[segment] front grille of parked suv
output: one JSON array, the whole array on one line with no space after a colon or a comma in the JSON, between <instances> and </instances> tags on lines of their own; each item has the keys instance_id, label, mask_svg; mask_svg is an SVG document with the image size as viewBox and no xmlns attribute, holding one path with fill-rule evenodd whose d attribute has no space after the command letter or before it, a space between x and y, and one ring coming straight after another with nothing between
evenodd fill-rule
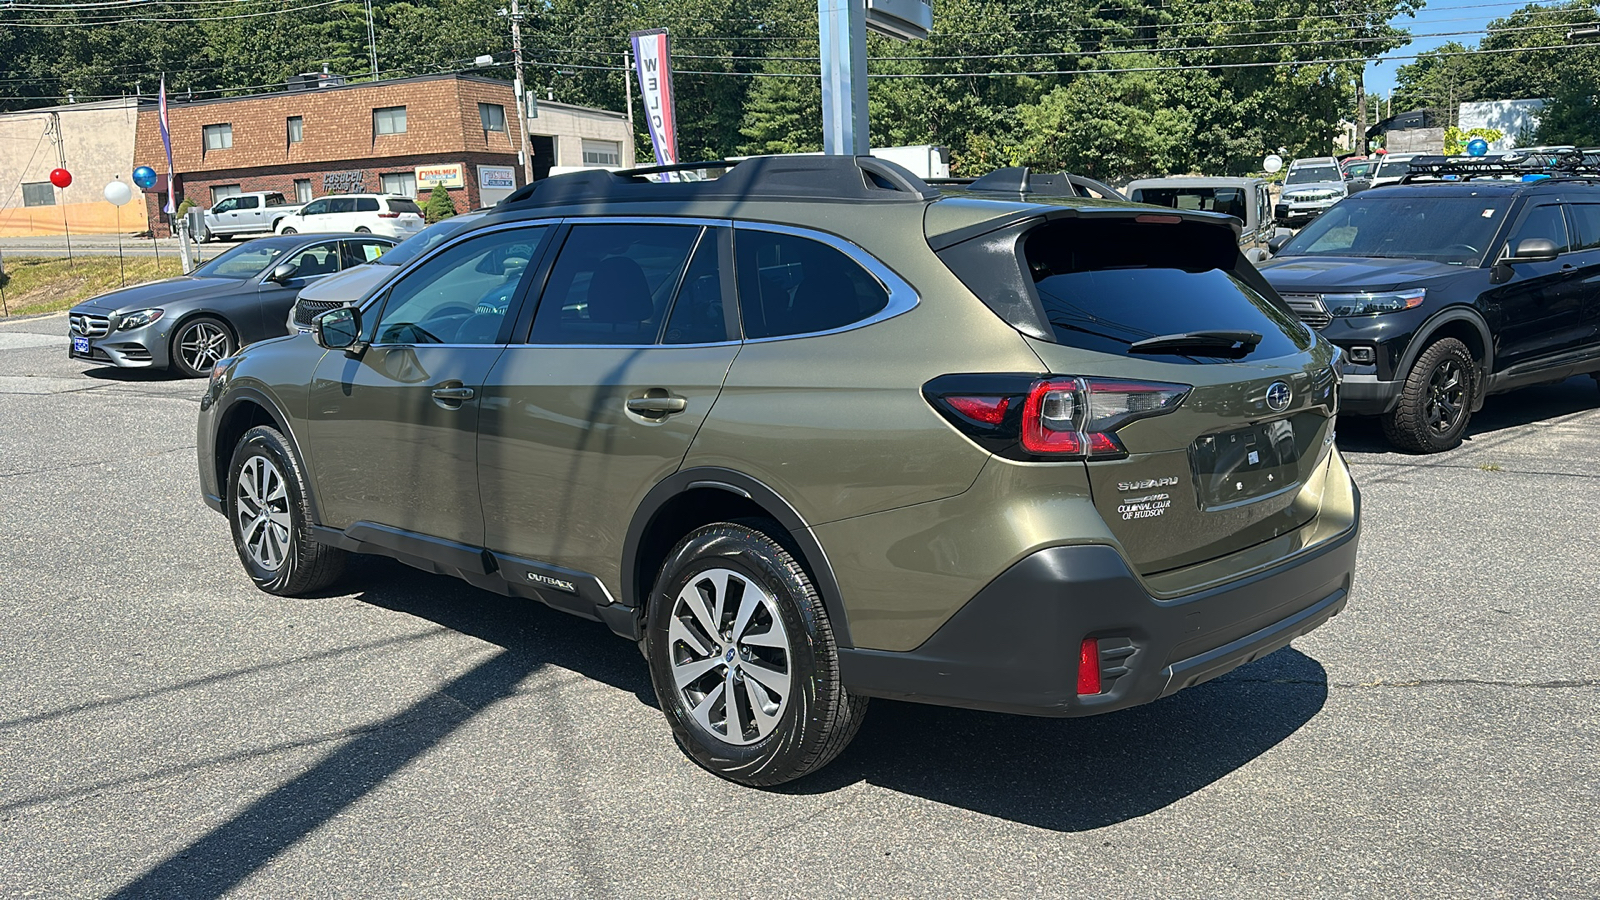
<instances>
[{"instance_id":1,"label":"front grille of parked suv","mask_svg":"<svg viewBox=\"0 0 1600 900\"><path fill-rule=\"evenodd\" d=\"M295 326L307 329L311 328L314 318L324 312L347 305L345 301L314 301L301 299L297 301L294 308L293 319Z\"/></svg>"},{"instance_id":2,"label":"front grille of parked suv","mask_svg":"<svg viewBox=\"0 0 1600 900\"><path fill-rule=\"evenodd\" d=\"M1301 294L1285 293L1280 295L1301 320L1311 327L1319 330L1325 328L1331 321L1331 317L1322 303L1321 294Z\"/></svg>"},{"instance_id":3,"label":"front grille of parked suv","mask_svg":"<svg viewBox=\"0 0 1600 900\"><path fill-rule=\"evenodd\" d=\"M69 320L72 333L76 335L91 337L102 337L110 332L110 322L108 317L79 314L72 314Z\"/></svg>"}]
</instances>

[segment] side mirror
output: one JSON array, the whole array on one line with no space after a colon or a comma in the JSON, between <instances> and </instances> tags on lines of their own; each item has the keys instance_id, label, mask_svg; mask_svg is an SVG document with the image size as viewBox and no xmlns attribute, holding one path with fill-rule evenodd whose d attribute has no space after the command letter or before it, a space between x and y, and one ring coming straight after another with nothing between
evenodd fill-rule
<instances>
[{"instance_id":1,"label":"side mirror","mask_svg":"<svg viewBox=\"0 0 1600 900\"><path fill-rule=\"evenodd\" d=\"M1527 238L1518 243L1510 261L1517 262L1545 262L1555 260L1558 254L1556 246L1553 241L1543 238Z\"/></svg>"},{"instance_id":2,"label":"side mirror","mask_svg":"<svg viewBox=\"0 0 1600 900\"><path fill-rule=\"evenodd\" d=\"M312 321L312 332L315 342L325 349L340 349L348 351L357 345L361 332L361 320L360 311L353 307L338 307L315 316Z\"/></svg>"},{"instance_id":3,"label":"side mirror","mask_svg":"<svg viewBox=\"0 0 1600 900\"><path fill-rule=\"evenodd\" d=\"M1289 234L1276 234L1268 240L1267 246L1269 252L1275 255L1290 239L1293 236Z\"/></svg>"},{"instance_id":4,"label":"side mirror","mask_svg":"<svg viewBox=\"0 0 1600 900\"><path fill-rule=\"evenodd\" d=\"M299 270L299 266L295 263L290 262L280 264L274 268L266 280L275 283L283 284L295 277Z\"/></svg>"}]
</instances>

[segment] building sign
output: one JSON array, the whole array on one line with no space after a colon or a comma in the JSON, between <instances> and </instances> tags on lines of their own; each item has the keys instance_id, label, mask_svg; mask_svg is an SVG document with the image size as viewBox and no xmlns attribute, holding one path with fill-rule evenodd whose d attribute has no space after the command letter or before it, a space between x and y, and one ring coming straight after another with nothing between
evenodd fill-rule
<instances>
[{"instance_id":1,"label":"building sign","mask_svg":"<svg viewBox=\"0 0 1600 900\"><path fill-rule=\"evenodd\" d=\"M480 190L514 190L516 186L514 167L485 166L478 166Z\"/></svg>"},{"instance_id":2,"label":"building sign","mask_svg":"<svg viewBox=\"0 0 1600 900\"><path fill-rule=\"evenodd\" d=\"M323 173L323 193L343 193L364 192L364 170L353 170L340 172Z\"/></svg>"},{"instance_id":3,"label":"building sign","mask_svg":"<svg viewBox=\"0 0 1600 900\"><path fill-rule=\"evenodd\" d=\"M428 191L437 186L443 186L447 188L464 188L464 164L439 164L439 165L419 166L415 168L415 177L419 193Z\"/></svg>"}]
</instances>

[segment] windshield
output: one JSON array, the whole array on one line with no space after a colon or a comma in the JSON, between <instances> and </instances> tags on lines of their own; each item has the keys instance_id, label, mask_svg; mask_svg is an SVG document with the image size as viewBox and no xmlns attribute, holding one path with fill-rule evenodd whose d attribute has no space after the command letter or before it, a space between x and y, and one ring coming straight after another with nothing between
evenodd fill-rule
<instances>
[{"instance_id":1,"label":"windshield","mask_svg":"<svg viewBox=\"0 0 1600 900\"><path fill-rule=\"evenodd\" d=\"M375 262L382 265L401 266L439 244L445 239L470 226L480 219L481 215L463 215L446 219L427 227L386 251Z\"/></svg>"},{"instance_id":2,"label":"windshield","mask_svg":"<svg viewBox=\"0 0 1600 900\"><path fill-rule=\"evenodd\" d=\"M1380 161L1373 177L1399 177L1408 174L1411 161L1409 157L1401 159L1386 158Z\"/></svg>"},{"instance_id":3,"label":"windshield","mask_svg":"<svg viewBox=\"0 0 1600 900\"><path fill-rule=\"evenodd\" d=\"M228 251L196 269L193 274L197 277L215 277L241 279L248 279L263 271L283 254L285 248L246 243Z\"/></svg>"},{"instance_id":4,"label":"windshield","mask_svg":"<svg viewBox=\"0 0 1600 900\"><path fill-rule=\"evenodd\" d=\"M1321 182L1336 182L1342 179L1336 166L1328 165L1314 165L1292 168L1286 178L1285 184L1291 185Z\"/></svg>"},{"instance_id":5,"label":"windshield","mask_svg":"<svg viewBox=\"0 0 1600 900\"><path fill-rule=\"evenodd\" d=\"M1342 202L1313 221L1286 244L1274 257L1321 256L1424 259L1456 265L1479 265L1505 215L1507 202L1500 198L1391 196L1373 196L1364 192Z\"/></svg>"}]
</instances>

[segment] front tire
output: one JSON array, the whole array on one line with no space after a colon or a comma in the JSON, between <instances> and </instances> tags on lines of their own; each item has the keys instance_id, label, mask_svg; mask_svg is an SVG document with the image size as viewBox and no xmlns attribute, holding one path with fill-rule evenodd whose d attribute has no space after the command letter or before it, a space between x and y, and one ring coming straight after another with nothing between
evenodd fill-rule
<instances>
[{"instance_id":1,"label":"front tire","mask_svg":"<svg viewBox=\"0 0 1600 900\"><path fill-rule=\"evenodd\" d=\"M363 226L355 228L356 233L371 234L372 232L370 228Z\"/></svg>"},{"instance_id":2,"label":"front tire","mask_svg":"<svg viewBox=\"0 0 1600 900\"><path fill-rule=\"evenodd\" d=\"M349 554L342 550L317 543L310 536L311 519L306 478L284 435L269 426L256 426L245 433L236 446L229 467L226 507L237 553L247 573L259 589L280 596L298 596L327 587L341 576Z\"/></svg>"},{"instance_id":3,"label":"front tire","mask_svg":"<svg viewBox=\"0 0 1600 900\"><path fill-rule=\"evenodd\" d=\"M855 736L865 715L867 699L847 693L840 680L838 654L829 618L812 580L789 551L754 524L776 532L776 523L723 522L702 527L684 538L671 552L658 577L649 605L645 642L655 692L679 745L696 763L722 778L752 786L775 786L801 777L831 762Z\"/></svg>"},{"instance_id":4,"label":"front tire","mask_svg":"<svg viewBox=\"0 0 1600 900\"><path fill-rule=\"evenodd\" d=\"M187 377L203 377L208 376L214 364L233 353L236 347L233 337L226 324L214 317L200 316L185 322L173 336L169 352L171 366Z\"/></svg>"},{"instance_id":5,"label":"front tire","mask_svg":"<svg viewBox=\"0 0 1600 900\"><path fill-rule=\"evenodd\" d=\"M292 227L285 227L278 233L286 235L292 235L298 233L296 229Z\"/></svg>"},{"instance_id":6,"label":"front tire","mask_svg":"<svg viewBox=\"0 0 1600 900\"><path fill-rule=\"evenodd\" d=\"M1443 338L1428 346L1408 372L1397 407L1381 420L1385 436L1395 447L1415 453L1436 453L1453 449L1461 443L1470 419L1476 396L1477 377L1475 360L1466 346L1455 338Z\"/></svg>"}]
</instances>

